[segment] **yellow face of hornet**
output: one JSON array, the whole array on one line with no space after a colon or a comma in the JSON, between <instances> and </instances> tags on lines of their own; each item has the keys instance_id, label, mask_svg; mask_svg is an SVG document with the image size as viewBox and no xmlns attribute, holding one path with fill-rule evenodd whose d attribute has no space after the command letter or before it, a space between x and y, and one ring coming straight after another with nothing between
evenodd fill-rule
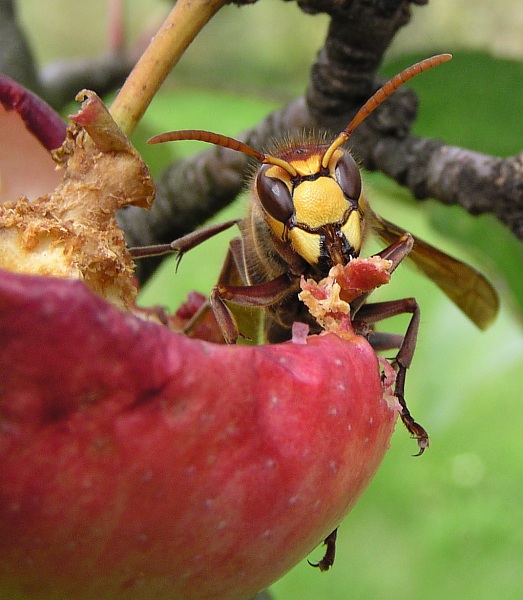
<instances>
[{"instance_id":1,"label":"yellow face of hornet","mask_svg":"<svg viewBox=\"0 0 523 600\"><path fill-rule=\"evenodd\" d=\"M332 155L326 167L322 167L325 147L308 146L288 151L284 159L296 170L296 175L292 175L286 170L276 165L263 165L256 178L256 190L261 204L265 211L267 222L275 235L292 246L293 250L314 267L324 274L335 264L346 264L350 259L359 255L363 239L364 221L364 200L362 192L360 172L354 160L348 152L338 148Z\"/></svg>"}]
</instances>

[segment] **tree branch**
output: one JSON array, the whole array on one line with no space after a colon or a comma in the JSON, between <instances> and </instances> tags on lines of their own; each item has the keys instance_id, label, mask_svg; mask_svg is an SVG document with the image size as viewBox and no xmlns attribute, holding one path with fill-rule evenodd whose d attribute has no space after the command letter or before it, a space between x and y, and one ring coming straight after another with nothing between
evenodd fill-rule
<instances>
[{"instance_id":1,"label":"tree branch","mask_svg":"<svg viewBox=\"0 0 523 600\"><path fill-rule=\"evenodd\" d=\"M523 240L523 154L503 159L445 144L439 141L409 136L402 140L391 138L383 138L377 142L371 157L374 162L375 167L410 189L417 199L435 198L448 205L457 204L473 215L491 213L510 229L518 239Z\"/></svg>"}]
</instances>

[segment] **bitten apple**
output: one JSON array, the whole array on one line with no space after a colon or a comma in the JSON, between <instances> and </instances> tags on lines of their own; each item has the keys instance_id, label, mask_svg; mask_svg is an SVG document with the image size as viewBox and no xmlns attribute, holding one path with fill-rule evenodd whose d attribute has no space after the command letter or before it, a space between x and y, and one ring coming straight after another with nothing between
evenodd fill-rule
<instances>
[{"instance_id":1,"label":"bitten apple","mask_svg":"<svg viewBox=\"0 0 523 600\"><path fill-rule=\"evenodd\" d=\"M92 293L80 282L1 272L0 277L0 457L0 596L12 599L95 599L244 600L270 585L315 548L338 525L371 480L388 447L397 415L395 404L384 399L379 364L372 347L358 335L346 341L331 333L307 338L306 342L254 347L232 347L191 339L117 309Z\"/></svg>"}]
</instances>

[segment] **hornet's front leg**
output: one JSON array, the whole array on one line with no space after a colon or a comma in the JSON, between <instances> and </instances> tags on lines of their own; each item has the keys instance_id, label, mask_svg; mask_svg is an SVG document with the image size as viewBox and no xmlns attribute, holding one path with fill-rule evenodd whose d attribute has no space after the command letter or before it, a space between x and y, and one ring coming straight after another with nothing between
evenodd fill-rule
<instances>
[{"instance_id":1,"label":"hornet's front leg","mask_svg":"<svg viewBox=\"0 0 523 600\"><path fill-rule=\"evenodd\" d=\"M408 313L412 315L404 337L384 334L375 334L372 330L368 336L371 345L375 346L373 339L376 335L378 350L387 347L398 347L397 343L399 340L399 350L391 364L396 371L396 379L394 393L402 409L401 418L408 431L417 439L419 450L417 456L422 454L429 445L429 436L425 429L414 420L407 406L404 395L406 373L411 364L416 346L420 317L419 306L414 298L407 298L398 300L363 305L359 310L353 322L356 330L393 316Z\"/></svg>"},{"instance_id":2,"label":"hornet's front leg","mask_svg":"<svg viewBox=\"0 0 523 600\"><path fill-rule=\"evenodd\" d=\"M372 346L377 350L399 348L398 352L393 360L392 365L396 371L395 394L402 409L401 418L408 431L417 439L419 451L416 455L421 455L429 445L429 437L425 429L413 419L407 406L404 395L406 373L411 364L415 350L420 320L420 312L418 304L414 298L407 298L386 302L366 304L368 294L363 294L351 303L351 310L354 328L365 332ZM392 262L389 272L392 273L413 248L414 240L410 234L406 233L377 255ZM404 336L369 331L367 326L394 316L407 313L412 315Z\"/></svg>"}]
</instances>

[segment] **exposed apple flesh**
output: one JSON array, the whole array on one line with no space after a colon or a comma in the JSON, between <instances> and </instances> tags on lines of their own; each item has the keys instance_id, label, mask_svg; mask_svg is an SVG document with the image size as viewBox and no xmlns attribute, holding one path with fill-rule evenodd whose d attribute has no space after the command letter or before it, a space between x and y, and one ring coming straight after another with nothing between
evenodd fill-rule
<instances>
[{"instance_id":1,"label":"exposed apple flesh","mask_svg":"<svg viewBox=\"0 0 523 600\"><path fill-rule=\"evenodd\" d=\"M12 599L93 599L245 600L278 579L317 546L337 526L371 480L387 449L397 416L395 405L384 400L378 361L372 348L358 335L346 341L333 334L308 337L307 343L252 347L231 347L190 339L121 311L89 292L81 282L0 272L0 457L0 597Z\"/></svg>"},{"instance_id":2,"label":"exposed apple flesh","mask_svg":"<svg viewBox=\"0 0 523 600\"><path fill-rule=\"evenodd\" d=\"M78 97L85 99L79 112L70 118L75 122L68 127L64 144L53 153L54 160L63 169L61 181L53 191L30 201L24 196L0 203L0 268L14 272L80 279L92 290L122 308L133 311L137 291L133 278L134 264L126 248L124 236L116 221L116 211L130 205L149 207L154 197L154 184L148 169L138 153L123 134L100 99L92 92L84 90ZM12 154L16 154L16 140L13 140Z\"/></svg>"},{"instance_id":3,"label":"exposed apple flesh","mask_svg":"<svg viewBox=\"0 0 523 600\"><path fill-rule=\"evenodd\" d=\"M50 151L60 146L65 138L65 123L45 102L7 76L0 73L0 202L12 200L22 195L32 200L53 190L59 183L61 176L55 169L55 164L51 157Z\"/></svg>"}]
</instances>

